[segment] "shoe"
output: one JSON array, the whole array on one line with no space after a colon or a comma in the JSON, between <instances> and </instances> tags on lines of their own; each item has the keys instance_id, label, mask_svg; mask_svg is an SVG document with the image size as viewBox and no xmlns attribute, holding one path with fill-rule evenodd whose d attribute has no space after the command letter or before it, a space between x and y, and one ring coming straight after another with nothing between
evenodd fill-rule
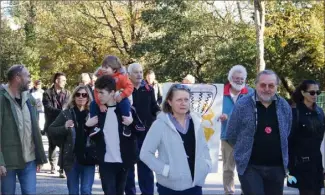
<instances>
[{"instance_id":1,"label":"shoe","mask_svg":"<svg viewBox=\"0 0 325 195\"><path fill-rule=\"evenodd\" d=\"M124 127L123 131L123 135L127 137L130 137L131 136L131 132L130 128Z\"/></svg>"},{"instance_id":2,"label":"shoe","mask_svg":"<svg viewBox=\"0 0 325 195\"><path fill-rule=\"evenodd\" d=\"M55 174L55 166L52 165L51 167L50 174Z\"/></svg>"},{"instance_id":3,"label":"shoe","mask_svg":"<svg viewBox=\"0 0 325 195\"><path fill-rule=\"evenodd\" d=\"M59 178L66 178L65 174L64 174L63 170L59 170Z\"/></svg>"}]
</instances>

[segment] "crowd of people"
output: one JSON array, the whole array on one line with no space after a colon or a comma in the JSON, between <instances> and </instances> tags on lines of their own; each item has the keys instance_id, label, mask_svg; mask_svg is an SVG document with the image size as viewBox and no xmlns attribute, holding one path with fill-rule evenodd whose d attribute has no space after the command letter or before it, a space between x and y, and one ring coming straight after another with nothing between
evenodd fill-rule
<instances>
[{"instance_id":1,"label":"crowd of people","mask_svg":"<svg viewBox=\"0 0 325 195\"><path fill-rule=\"evenodd\" d=\"M211 172L212 164L208 146L205 138L200 115L190 111L190 102L191 90L187 84L195 84L195 78L188 74L181 83L173 84L163 98L161 86L156 80L154 70L148 70L144 78L142 65L137 63L129 64L126 70L117 56L105 56L101 66L93 74L85 73L80 74L80 83L71 93L66 88L67 79L65 73L56 73L53 77L53 85L44 91L40 79L32 82L30 73L25 65L13 65L7 72L8 83L0 85L0 156L1 194L15 194L17 176L21 187L21 194L36 194L36 174L46 162L50 163L50 173L54 174L59 166L59 177L66 178L69 194L91 194L94 181L96 167L98 166L103 192L107 195L119 194L136 195L135 178L135 165L136 163L139 186L142 194L154 194L154 172L157 179L157 190L159 194L201 194L207 174ZM319 84L313 80L304 80L292 94L292 104L276 93L280 82L276 73L270 70L261 71L256 77L254 90L246 84L247 70L241 65L235 65L230 70L224 88L222 115L217 117L221 124L221 149L223 164L223 185L225 194L235 194L234 180L236 166L242 193L246 195L274 195L283 194L285 178L289 178L287 186L298 188L301 195L319 195L324 185L322 158L320 148L325 130L325 119L323 110L315 103L320 92ZM48 157L45 156L41 135L47 136L49 143ZM43 114L45 118L44 127L40 131L39 119ZM56 147L60 150L58 160L56 156Z\"/></svg>"}]
</instances>

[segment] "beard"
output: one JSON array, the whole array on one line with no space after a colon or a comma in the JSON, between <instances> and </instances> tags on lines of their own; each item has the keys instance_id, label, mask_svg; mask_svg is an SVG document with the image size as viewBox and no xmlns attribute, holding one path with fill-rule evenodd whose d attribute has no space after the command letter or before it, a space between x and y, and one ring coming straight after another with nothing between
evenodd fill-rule
<instances>
[{"instance_id":1,"label":"beard","mask_svg":"<svg viewBox=\"0 0 325 195\"><path fill-rule=\"evenodd\" d=\"M231 81L230 82L231 85L235 90L240 91L245 87L245 83L241 84L236 84L235 82Z\"/></svg>"},{"instance_id":2,"label":"beard","mask_svg":"<svg viewBox=\"0 0 325 195\"><path fill-rule=\"evenodd\" d=\"M26 85L21 85L20 90L22 92L30 90L29 89L29 84L24 84Z\"/></svg>"}]
</instances>

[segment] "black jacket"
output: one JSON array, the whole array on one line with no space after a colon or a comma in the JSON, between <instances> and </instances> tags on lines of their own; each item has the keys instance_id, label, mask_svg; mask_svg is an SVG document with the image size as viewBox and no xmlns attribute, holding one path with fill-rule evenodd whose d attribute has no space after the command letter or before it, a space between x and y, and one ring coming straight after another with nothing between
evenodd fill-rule
<instances>
[{"instance_id":1,"label":"black jacket","mask_svg":"<svg viewBox=\"0 0 325 195\"><path fill-rule=\"evenodd\" d=\"M68 103L70 95L70 92L64 89L63 88L62 92L64 95L63 102L61 102L62 104L62 108L58 108L58 106L56 106L56 93L54 87L54 86L44 92L42 101L43 103L45 116L45 120L44 131L47 132L48 128L51 124L56 118L60 113L62 110L62 109L66 107Z\"/></svg>"},{"instance_id":2,"label":"black jacket","mask_svg":"<svg viewBox=\"0 0 325 195\"><path fill-rule=\"evenodd\" d=\"M68 108L70 109L63 110L52 124L48 127L48 133L51 138L54 139L55 143L60 143L62 152L60 152L59 163L68 172L70 171L75 161L78 160L78 163L84 165L94 165L94 163L89 163L82 159L77 159L75 151L83 152L86 146L86 136L88 136L91 129L86 127L85 125L80 127L78 125L75 112L73 108ZM84 133L82 137L78 137L83 140L75 140L75 142L83 142L82 146L78 148L74 148L72 132L72 129L65 129L65 122L68 120L73 120L75 125L75 130ZM85 122L87 118L86 116Z\"/></svg>"},{"instance_id":3,"label":"black jacket","mask_svg":"<svg viewBox=\"0 0 325 195\"><path fill-rule=\"evenodd\" d=\"M117 118L119 127L118 127L120 143L120 149L122 161L125 168L128 168L132 166L137 162L138 158L139 152L137 148L137 143L135 133L136 135L136 126L139 126L139 122L132 109L131 112L132 110L133 123L128 126L125 126L122 122L122 117L121 113L119 109L119 105L118 103L116 108L115 111ZM91 102L91 107L93 107L97 109L98 117L98 126L101 130L96 134L91 137L96 143L96 149L98 153L99 161L99 163L103 163L106 151L106 144L105 142L103 129L104 127L106 116L106 112L100 112L99 108L95 101ZM123 129L126 128L131 128L132 133L130 137L127 137L123 135Z\"/></svg>"},{"instance_id":4,"label":"black jacket","mask_svg":"<svg viewBox=\"0 0 325 195\"><path fill-rule=\"evenodd\" d=\"M289 138L288 142L289 152L289 169L290 175L295 176L297 180L296 184L288 184L289 187L293 187L306 190L318 190L324 186L323 177L322 155L320 151L320 147L322 142L325 130L325 121L324 114L323 110L319 107L315 105L314 111L309 109L302 103L297 104L297 108L293 108L293 116L292 129Z\"/></svg>"},{"instance_id":5,"label":"black jacket","mask_svg":"<svg viewBox=\"0 0 325 195\"><path fill-rule=\"evenodd\" d=\"M157 114L160 110L160 108L157 103L154 92L154 89L148 85L144 80L139 88L139 89L134 88L132 95L133 101L133 105L132 105L135 109L146 130L145 132L146 132L150 129L151 125L156 119ZM142 138L144 139L145 134Z\"/></svg>"}]
</instances>

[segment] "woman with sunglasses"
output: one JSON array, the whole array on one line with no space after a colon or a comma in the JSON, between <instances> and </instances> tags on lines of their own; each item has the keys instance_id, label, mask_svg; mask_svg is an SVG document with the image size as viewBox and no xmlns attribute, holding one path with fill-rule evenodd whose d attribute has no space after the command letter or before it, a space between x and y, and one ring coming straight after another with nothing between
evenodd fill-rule
<instances>
[{"instance_id":1,"label":"woman with sunglasses","mask_svg":"<svg viewBox=\"0 0 325 195\"><path fill-rule=\"evenodd\" d=\"M60 142L62 146L59 159L67 176L67 185L69 194L91 194L95 171L95 162L86 152L86 147L88 143L88 129L85 124L87 120L89 112L89 107L91 100L90 92L86 86L77 86L74 90L70 97L67 109L63 110L53 123L50 126L48 130L55 140L56 144Z\"/></svg>"},{"instance_id":2,"label":"woman with sunglasses","mask_svg":"<svg viewBox=\"0 0 325 195\"><path fill-rule=\"evenodd\" d=\"M186 85L178 84L174 84L170 88L162 105L163 112L158 115L157 120L153 123L146 136L140 154L140 159L152 170L156 173L157 181L157 189L159 194L182 194L201 195L206 176L211 171L211 160L208 147L205 139L200 116L194 113L190 112L190 90ZM158 156L154 155L158 149Z\"/></svg>"},{"instance_id":3,"label":"woman with sunglasses","mask_svg":"<svg viewBox=\"0 0 325 195\"><path fill-rule=\"evenodd\" d=\"M298 188L301 195L321 195L321 190L324 186L324 182L322 160L322 155L320 149L321 143L323 139L325 127L324 111L316 104L317 96L321 93L317 82L313 80L304 80L296 89L291 97L297 106L292 111L293 116L292 129L289 138L289 175L294 176L297 180L297 182L288 182L288 186L291 187Z\"/></svg>"}]
</instances>

